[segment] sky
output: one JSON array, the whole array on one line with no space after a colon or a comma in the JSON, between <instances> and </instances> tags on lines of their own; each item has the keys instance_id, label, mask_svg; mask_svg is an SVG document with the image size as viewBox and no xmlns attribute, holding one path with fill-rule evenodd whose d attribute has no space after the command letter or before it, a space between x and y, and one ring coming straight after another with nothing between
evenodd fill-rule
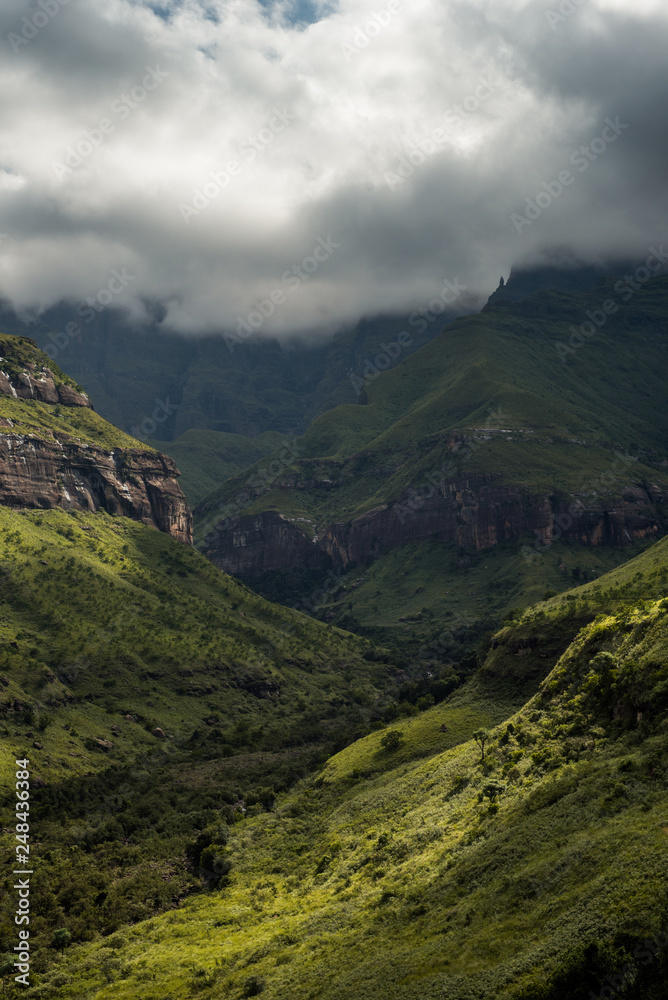
<instances>
[{"instance_id":1,"label":"sky","mask_svg":"<svg viewBox=\"0 0 668 1000\"><path fill-rule=\"evenodd\" d=\"M0 20L0 294L26 318L64 300L124 308L136 320L160 308L165 328L188 334L247 329L270 335L325 336L367 314L408 313L440 298L452 309L485 299L514 265L571 256L581 260L637 259L639 264L668 237L668 10L664 0L384 0L209 0L3 0Z\"/></svg>"}]
</instances>

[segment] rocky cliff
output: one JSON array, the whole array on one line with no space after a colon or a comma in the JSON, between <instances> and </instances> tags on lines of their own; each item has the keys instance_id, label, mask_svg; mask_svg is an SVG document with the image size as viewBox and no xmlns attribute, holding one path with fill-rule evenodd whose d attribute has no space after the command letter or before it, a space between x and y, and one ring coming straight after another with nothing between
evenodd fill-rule
<instances>
[{"instance_id":1,"label":"rocky cliff","mask_svg":"<svg viewBox=\"0 0 668 1000\"><path fill-rule=\"evenodd\" d=\"M17 508L62 508L89 511L103 510L151 525L187 544L192 544L192 515L178 483L179 473L171 459L144 446L118 431L93 412L90 400L83 390L59 371L28 339L2 336L0 342L0 504Z\"/></svg>"},{"instance_id":2,"label":"rocky cliff","mask_svg":"<svg viewBox=\"0 0 668 1000\"><path fill-rule=\"evenodd\" d=\"M662 533L660 509L668 498L657 486L628 485L618 500L608 503L599 500L588 505L577 499L530 493L521 488L499 484L495 478L481 475L433 489L423 497L415 494L370 510L349 521L335 521L310 539L288 515L270 511L228 518L207 535L202 551L224 571L250 579L268 571L319 567L325 555L330 557L334 567L343 569L373 559L403 544L432 540L455 543L463 549L483 550L506 540L526 539L525 555L541 551L559 537L591 546L612 545L622 547L642 538L657 537Z\"/></svg>"},{"instance_id":3,"label":"rocky cliff","mask_svg":"<svg viewBox=\"0 0 668 1000\"><path fill-rule=\"evenodd\" d=\"M0 437L0 504L13 507L45 508L60 507L67 509L95 511L101 509L152 525L189 545L192 540L192 516L177 481L178 473L171 459L156 452L124 450L112 452L76 441L44 440L26 435L3 433Z\"/></svg>"},{"instance_id":4,"label":"rocky cliff","mask_svg":"<svg viewBox=\"0 0 668 1000\"><path fill-rule=\"evenodd\" d=\"M47 403L86 407L92 409L92 405L86 393L65 381L57 382L53 372L45 365L37 366L34 362L23 361L18 365L12 364L10 371L0 370L0 393L18 399L25 399ZM7 358L1 357L0 365L7 362ZM16 362L21 359L12 359Z\"/></svg>"}]
</instances>

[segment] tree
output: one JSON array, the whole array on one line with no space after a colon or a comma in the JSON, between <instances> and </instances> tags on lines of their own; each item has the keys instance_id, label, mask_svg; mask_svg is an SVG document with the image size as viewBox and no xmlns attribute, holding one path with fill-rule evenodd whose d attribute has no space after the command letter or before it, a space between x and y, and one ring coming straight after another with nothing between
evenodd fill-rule
<instances>
[{"instance_id":1,"label":"tree","mask_svg":"<svg viewBox=\"0 0 668 1000\"><path fill-rule=\"evenodd\" d=\"M380 743L383 748L389 752L395 751L400 747L404 740L403 734L398 730L390 730L381 739Z\"/></svg>"},{"instance_id":2,"label":"tree","mask_svg":"<svg viewBox=\"0 0 668 1000\"><path fill-rule=\"evenodd\" d=\"M483 728L480 728L473 733L473 737L481 751L481 762L484 763L485 755L485 744L490 738L490 734L488 730Z\"/></svg>"},{"instance_id":3,"label":"tree","mask_svg":"<svg viewBox=\"0 0 668 1000\"><path fill-rule=\"evenodd\" d=\"M484 796L488 797L492 803L495 801L496 797L504 792L506 787L503 783L496 781L490 781L484 786L482 791Z\"/></svg>"},{"instance_id":4,"label":"tree","mask_svg":"<svg viewBox=\"0 0 668 1000\"><path fill-rule=\"evenodd\" d=\"M72 936L69 930L65 928L62 928L55 931L52 938L51 946L60 950L61 954L67 946L71 943Z\"/></svg>"}]
</instances>

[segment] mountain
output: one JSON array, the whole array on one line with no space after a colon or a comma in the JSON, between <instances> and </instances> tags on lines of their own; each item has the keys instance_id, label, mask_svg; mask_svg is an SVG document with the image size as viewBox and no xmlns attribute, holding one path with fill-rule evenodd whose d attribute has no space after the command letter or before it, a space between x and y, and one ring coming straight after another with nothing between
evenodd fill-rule
<instances>
[{"instance_id":1,"label":"mountain","mask_svg":"<svg viewBox=\"0 0 668 1000\"><path fill-rule=\"evenodd\" d=\"M185 859L186 850L222 809L230 820L274 796L364 729L372 707L385 702L397 690L396 671L369 643L267 602L222 574L192 548L141 523L101 511L0 509L0 594L3 644L0 653L0 732L6 760L30 759L35 898L40 900L31 925L39 973L49 963L51 934L64 925L78 942L150 916L207 885L207 873ZM15 804L3 798L3 877L9 878L14 849L9 814ZM16 929L5 907L0 920L0 952L12 951Z\"/></svg>"},{"instance_id":2,"label":"mountain","mask_svg":"<svg viewBox=\"0 0 668 1000\"><path fill-rule=\"evenodd\" d=\"M172 460L117 430L93 411L89 398L80 385L69 378L29 339L0 335L0 502L10 507L47 509L57 507L74 510L103 510L127 516L158 528L189 544L192 540L192 515L177 481L179 474Z\"/></svg>"},{"instance_id":3,"label":"mountain","mask_svg":"<svg viewBox=\"0 0 668 1000\"><path fill-rule=\"evenodd\" d=\"M178 460L194 446L207 461L184 474L184 487L191 503L200 498L202 474L209 489L227 478L236 452L248 450L251 462L258 453L257 437L269 434L300 434L317 414L342 402L355 402L365 373L387 367L416 350L439 332L444 322L455 317L440 299L431 313L425 309L408 317L388 316L362 319L354 328L340 332L327 342L294 341L255 337L242 342L220 335L183 337L163 331L159 309L152 322L137 324L119 310L62 304L25 323L6 305L0 309L0 327L15 336L29 334L52 359L57 361L83 385L104 417L141 440L150 440L162 448L174 441L173 455Z\"/></svg>"},{"instance_id":4,"label":"mountain","mask_svg":"<svg viewBox=\"0 0 668 1000\"><path fill-rule=\"evenodd\" d=\"M232 493L224 509L255 560L254 539L240 532L243 519L271 515L272 541L287 567L272 577L283 601L297 593L306 613L270 603L183 542L183 521L160 524L140 506L154 488L175 503L176 471L167 459L101 420L85 392L25 339L3 336L0 405L5 453L0 478L0 732L4 753L0 865L9 886L15 861L15 760L30 760L31 995L41 1000L231 996L521 1000L586 1000L614 987L622 1000L661 1000L666 980L666 740L668 540L649 543L662 529L663 416L660 398L666 286L656 280L632 313L619 310L603 373L588 361L587 377L546 364L533 310L545 313L545 302L497 303L444 332L453 362L437 370L438 340L369 384L357 405L333 408L258 464L244 493ZM342 561L294 567L293 541L318 549L303 513L346 504L352 531L358 504L373 521L375 499L408 506L393 490L442 454L462 466L470 491L455 529L481 545L431 538L386 547L360 569ZM485 476L529 517L531 491L548 490L557 469L567 492L584 472L599 478L584 510L572 509L588 544L550 507L563 538L477 535L476 493ZM7 997L16 997L14 901L7 892L0 916L0 974ZM393 649L312 617L352 613L393 642ZM497 434L479 430L478 412L490 403L505 416ZM528 608L517 607L553 578L558 583ZM406 600L407 622L381 620ZM575 307L548 292L551 311ZM511 600L505 622L481 635ZM622 458L611 476L612 435ZM621 363L634 351L636 368Z\"/></svg>"},{"instance_id":5,"label":"mountain","mask_svg":"<svg viewBox=\"0 0 668 1000\"><path fill-rule=\"evenodd\" d=\"M266 431L254 437L209 430L191 428L174 441L166 442L151 438L146 438L146 443L159 450L166 449L181 473L180 484L186 494L190 505L196 505L223 482L241 473L250 466L273 453L290 439L276 431Z\"/></svg>"},{"instance_id":6,"label":"mountain","mask_svg":"<svg viewBox=\"0 0 668 1000\"><path fill-rule=\"evenodd\" d=\"M222 810L230 822L269 807L278 794L362 732L397 691L403 677L390 654L367 641L266 601L218 570L189 544L191 517L170 460L111 426L94 412L87 394L27 339L2 335L0 385L0 734L6 763L1 775L15 793L12 760L29 759L35 906L32 916L33 969L37 977L52 964L51 936L62 927L80 943L151 916L221 880L224 872L201 861L204 832ZM17 799L3 788L1 866L8 885L15 860L13 819ZM17 929L5 906L0 913L0 951L11 954ZM0 963L1 976L14 969L6 954Z\"/></svg>"},{"instance_id":7,"label":"mountain","mask_svg":"<svg viewBox=\"0 0 668 1000\"><path fill-rule=\"evenodd\" d=\"M500 301L487 305L480 313L455 321L426 346L365 386L364 405L342 405L319 416L298 441L212 492L195 509L196 539L213 563L249 582L276 599L281 592L294 602L330 572L329 596L319 610L343 627L364 628L383 641L434 641L449 619L457 626L492 627L500 612L538 598L545 589L571 587L581 573L601 573L664 531L668 457L665 394L668 300L668 277L659 276L634 289L624 280L608 280L582 296L543 291L522 301ZM452 604L464 590L474 595L453 612ZM530 590L516 586L525 577ZM421 627L410 626L421 615Z\"/></svg>"},{"instance_id":8,"label":"mountain","mask_svg":"<svg viewBox=\"0 0 668 1000\"><path fill-rule=\"evenodd\" d=\"M662 1000L668 974L666 713L668 684L668 543L664 540L611 574L532 608L493 636L481 669L465 686L436 704L427 696L418 711L404 698L384 711L385 726L335 754L320 770L253 815L221 825L213 807L199 850L227 872L223 882L166 914L68 950L40 979L38 997L138 1000L159 996L245 997L430 1000L583 1000L614 995L622 1000ZM111 796L97 814L101 821L115 809Z\"/></svg>"},{"instance_id":9,"label":"mountain","mask_svg":"<svg viewBox=\"0 0 668 1000\"><path fill-rule=\"evenodd\" d=\"M602 261L592 262L575 258L570 250L554 251L539 263L520 262L513 266L507 281L501 278L499 285L489 298L487 303L495 303L503 300L521 301L541 291L558 291L575 295L594 290L607 278L616 280L627 271L633 272L638 264L632 260Z\"/></svg>"}]
</instances>

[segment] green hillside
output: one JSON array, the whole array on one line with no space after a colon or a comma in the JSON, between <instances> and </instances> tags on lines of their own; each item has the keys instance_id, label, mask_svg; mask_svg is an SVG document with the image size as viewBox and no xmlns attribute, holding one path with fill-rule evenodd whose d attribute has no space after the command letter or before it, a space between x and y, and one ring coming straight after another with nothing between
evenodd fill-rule
<instances>
[{"instance_id":1,"label":"green hillside","mask_svg":"<svg viewBox=\"0 0 668 1000\"><path fill-rule=\"evenodd\" d=\"M0 394L0 433L25 434L41 438L74 439L110 450L117 448L148 449L147 445L138 441L114 427L91 409L83 406L72 406L54 405L33 399L16 398L12 395ZM53 374L56 387L63 384L82 393L82 387L67 375L30 339L0 333L0 369L13 380L26 370L26 365L36 366L38 371L44 366Z\"/></svg>"},{"instance_id":2,"label":"green hillside","mask_svg":"<svg viewBox=\"0 0 668 1000\"><path fill-rule=\"evenodd\" d=\"M271 809L209 831L209 855L227 870L224 883L174 910L97 940L69 947L27 996L89 1000L211 997L384 998L463 1000L579 1000L606 995L611 983L622 1000L661 1000L668 974L668 788L666 715L668 682L668 543L663 541L607 576L533 608L494 637L483 666L467 686L423 712L398 718L333 756L319 772L277 798Z\"/></svg>"},{"instance_id":3,"label":"green hillside","mask_svg":"<svg viewBox=\"0 0 668 1000\"><path fill-rule=\"evenodd\" d=\"M0 727L3 791L2 878L8 883L15 843L6 809L13 810L13 760L29 757L32 782L34 889L39 902L33 925L37 972L55 957L49 946L53 932L64 924L75 940L85 941L168 908L188 894L203 891L211 877L192 852L210 826L270 807L277 790L286 789L327 755L363 731L372 713L392 695L396 670L370 643L269 603L218 571L196 551L151 528L107 513L87 514L60 510L15 512L0 507ZM0 952L12 949L15 932L6 895L0 920Z\"/></svg>"},{"instance_id":4,"label":"green hillside","mask_svg":"<svg viewBox=\"0 0 668 1000\"><path fill-rule=\"evenodd\" d=\"M7 890L0 912L0 971L6 996L43 1000L181 1000L248 996L391 1000L590 1000L613 976L622 1000L662 1000L668 950L655 936L668 927L668 790L666 713L668 682L668 540L619 549L553 544L540 552L520 539L476 554L438 543L407 546L340 576L323 596L316 572L263 581L282 601L301 599L329 624L267 600L217 569L196 550L140 523L108 514L0 508L0 780L0 863L5 886L13 884L16 760L28 757L31 782L31 987L14 985L15 899ZM374 381L366 404L342 409L364 414L338 458L313 459L325 427L345 427L339 408L321 416L294 447L259 458L243 511L284 502L319 518L337 496L352 505L393 449L406 466L423 461L419 433L476 400L467 343L478 360L486 354L489 330L477 344L471 318L459 324L465 394L457 395L457 378L418 368L411 400L396 401ZM519 403L502 435L480 433L465 462L499 462L499 477L513 482L512 454L536 484L567 467L585 424L566 425L567 405L546 381L542 389L559 425L534 434ZM619 379L600 406L613 429L638 434L619 441L634 467L660 479L662 416L648 429L650 402L659 412L658 381L641 360L649 401L641 406L637 382L624 398ZM212 432L180 442L194 453L190 488L202 488L198 463L243 463L244 442ZM4 396L36 433L47 435L64 410L85 411ZM534 321L519 336L516 317L505 326L495 363L509 380ZM592 423L591 440L579 445L596 476L613 441ZM313 472L333 461L342 469L323 492ZM374 475L378 495L402 470ZM420 351L387 377L398 379L420 361ZM376 398L390 423L374 426ZM442 432L433 432L432 448L444 447ZM6 350L35 349L8 339ZM519 307L498 303L496 316Z\"/></svg>"},{"instance_id":5,"label":"green hillside","mask_svg":"<svg viewBox=\"0 0 668 1000\"><path fill-rule=\"evenodd\" d=\"M316 415L343 402L354 402L358 396L349 376L363 377L368 361L373 365L385 345L395 344L398 334L408 333L397 354L407 357L437 334L449 316L434 318L390 316L363 318L354 328L342 330L326 341L309 338L283 343L258 336L232 346L231 352L223 335L185 337L166 332L158 316L138 328L124 313L109 309L82 322L74 308L65 304L51 309L29 325L28 332L59 365L75 376L94 400L99 413L129 434L153 437L160 442L160 450L172 454L165 445L193 429L256 437L270 431L282 434L302 432ZM26 334L26 324L0 302L0 328L19 336ZM80 333L71 337L63 333L72 322Z\"/></svg>"},{"instance_id":6,"label":"green hillside","mask_svg":"<svg viewBox=\"0 0 668 1000\"><path fill-rule=\"evenodd\" d=\"M666 455L668 420L664 407L668 300L668 277L657 277L625 304L615 294L613 280L579 297L544 291L523 302L498 302L451 324L437 338L367 386L368 405L342 405L317 417L301 440L296 468L303 483L297 494L268 494L265 507L301 508L321 526L336 518L350 518L427 482L429 474L440 471L444 462L452 463L452 478L481 472L498 476L501 483L521 483L530 488L587 492L615 464L615 452L632 454L634 479L660 475ZM617 298L618 312L609 318L606 326L563 361L556 345L569 343L571 325L580 326L589 312L611 297ZM223 503L242 483L237 478L204 502L197 532L202 537L214 519L216 503ZM463 462L448 439L458 432L468 432L474 447L463 448ZM326 490L308 485L308 480L328 477L335 487ZM612 481L623 482L629 477L618 473Z\"/></svg>"},{"instance_id":7,"label":"green hillside","mask_svg":"<svg viewBox=\"0 0 668 1000\"><path fill-rule=\"evenodd\" d=\"M668 482L668 418L665 407L668 277L656 277L625 302L612 279L581 295L544 291L522 302L498 301L448 326L438 337L367 386L363 405L342 405L318 416L298 442L298 450L277 481L271 481L244 502L242 515L281 512L310 537L324 535L333 523L350 527L363 513L397 503L400 518L376 533L376 552L365 565L352 565L339 582L338 594L317 611L343 627L362 630L387 642L433 641L448 614L472 621L480 635L512 606L524 607L547 590L561 590L578 582L577 572L601 574L638 549L588 549L577 543L555 545L532 566L525 565L528 547L535 556L535 536L506 541L493 553L427 539L399 546L381 533L409 522L446 483L474 482L482 476L493 490L515 489L530 503L541 496L551 503L614 510L626 488L653 492L660 531L666 528L664 500ZM206 549L205 541L269 460L265 459L207 496L195 510L195 542ZM273 571L260 578L244 577L270 599L299 604L315 580L296 566L293 572ZM600 330L572 350L568 342L590 313L597 317L608 299L618 307ZM433 625L410 627L419 613Z\"/></svg>"},{"instance_id":8,"label":"green hillside","mask_svg":"<svg viewBox=\"0 0 668 1000\"><path fill-rule=\"evenodd\" d=\"M427 661L457 661L490 630L495 630L506 616L543 599L545 594L568 592L581 581L598 578L642 550L647 543L632 544L623 549L603 546L594 548L557 541L540 555L534 549L510 542L464 557L455 545L433 541L405 545L377 558L371 565L356 568L336 578L336 589L332 589L315 608L316 617ZM284 578L275 573L252 584L272 600L285 600ZM294 604L299 605L299 591L294 590Z\"/></svg>"}]
</instances>

